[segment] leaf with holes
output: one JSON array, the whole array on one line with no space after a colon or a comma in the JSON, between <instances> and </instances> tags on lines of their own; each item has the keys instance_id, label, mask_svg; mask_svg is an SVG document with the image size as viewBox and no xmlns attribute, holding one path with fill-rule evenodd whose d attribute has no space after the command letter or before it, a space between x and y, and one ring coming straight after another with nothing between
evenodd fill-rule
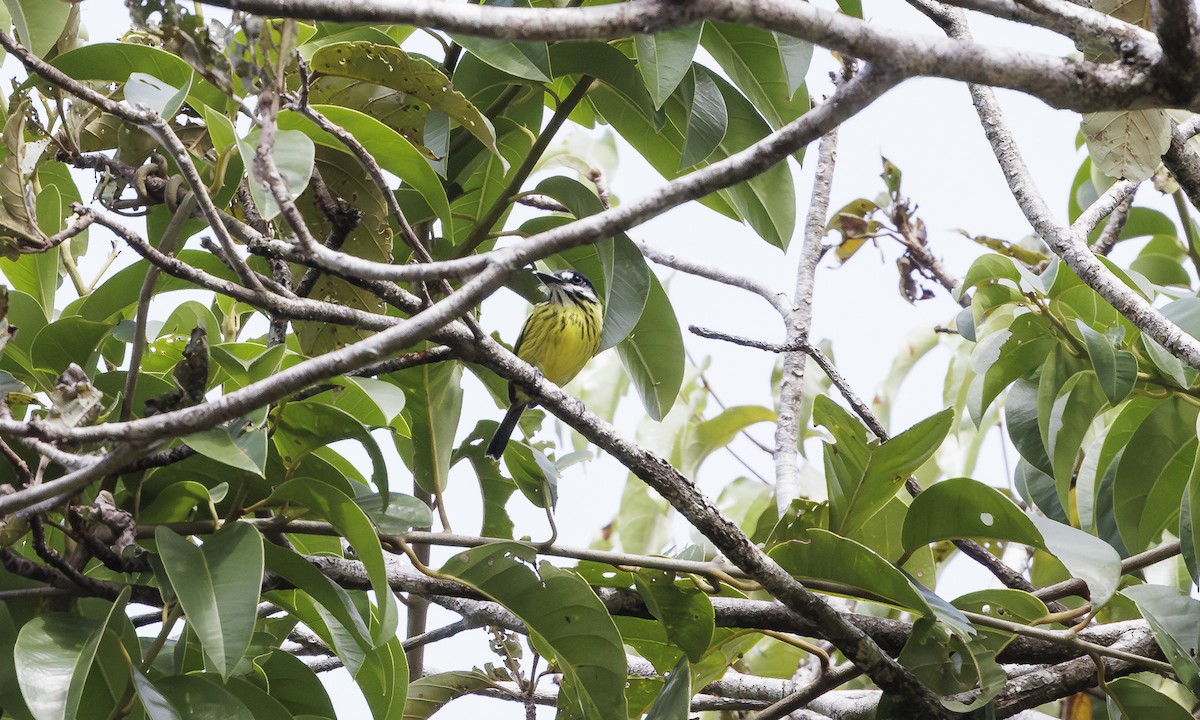
<instances>
[{"instance_id":1,"label":"leaf with holes","mask_svg":"<svg viewBox=\"0 0 1200 720\"><path fill-rule=\"evenodd\" d=\"M943 540L962 538L987 538L1017 542L1037 548L1043 547L1043 539L1033 522L1007 497L995 489L969 478L955 478L939 482L920 493L912 502L905 517L902 533L902 543L906 552L925 545Z\"/></svg>"}]
</instances>

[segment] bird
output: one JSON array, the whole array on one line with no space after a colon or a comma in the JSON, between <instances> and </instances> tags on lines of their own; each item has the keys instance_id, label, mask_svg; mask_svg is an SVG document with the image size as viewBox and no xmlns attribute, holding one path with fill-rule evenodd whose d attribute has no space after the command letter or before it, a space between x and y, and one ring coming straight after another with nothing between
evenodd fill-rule
<instances>
[{"instance_id":1,"label":"bird","mask_svg":"<svg viewBox=\"0 0 1200 720\"><path fill-rule=\"evenodd\" d=\"M536 305L525 322L514 347L516 356L535 367L545 379L558 385L564 385L576 376L599 349L603 319L603 306L592 283L582 274L570 268L551 273L533 272L547 290L547 300ZM528 407L536 404L527 392L510 382L508 389L509 408L486 449L486 455L494 460L501 457L523 411Z\"/></svg>"}]
</instances>

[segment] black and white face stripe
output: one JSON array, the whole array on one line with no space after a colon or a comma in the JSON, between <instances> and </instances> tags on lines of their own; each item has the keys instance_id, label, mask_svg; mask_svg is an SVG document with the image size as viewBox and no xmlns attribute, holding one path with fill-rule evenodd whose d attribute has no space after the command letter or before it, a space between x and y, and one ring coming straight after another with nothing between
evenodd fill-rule
<instances>
[{"instance_id":1,"label":"black and white face stripe","mask_svg":"<svg viewBox=\"0 0 1200 720\"><path fill-rule=\"evenodd\" d=\"M535 275L541 280L546 287L551 301L563 303L568 301L598 303L599 299L591 282L582 274L570 269L563 269L550 274L535 271Z\"/></svg>"}]
</instances>

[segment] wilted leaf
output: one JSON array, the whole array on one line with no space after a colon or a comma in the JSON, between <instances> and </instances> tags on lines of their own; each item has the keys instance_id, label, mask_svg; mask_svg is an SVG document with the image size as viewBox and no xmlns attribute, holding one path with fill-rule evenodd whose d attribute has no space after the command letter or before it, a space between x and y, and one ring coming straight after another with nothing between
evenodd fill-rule
<instances>
[{"instance_id":1,"label":"wilted leaf","mask_svg":"<svg viewBox=\"0 0 1200 720\"><path fill-rule=\"evenodd\" d=\"M1110 177L1138 182L1148 179L1161 162L1161 158L1170 145L1170 123L1164 111L1158 109L1089 113L1082 116L1081 129L1087 141L1089 153L1097 169Z\"/></svg>"}]
</instances>

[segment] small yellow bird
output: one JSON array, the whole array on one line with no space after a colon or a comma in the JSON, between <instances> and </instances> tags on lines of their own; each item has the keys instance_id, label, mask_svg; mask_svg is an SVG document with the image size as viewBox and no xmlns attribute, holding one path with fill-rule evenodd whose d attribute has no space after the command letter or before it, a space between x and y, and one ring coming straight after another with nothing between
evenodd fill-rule
<instances>
[{"instance_id":1,"label":"small yellow bird","mask_svg":"<svg viewBox=\"0 0 1200 720\"><path fill-rule=\"evenodd\" d=\"M547 380L561 386L573 379L599 349L603 316L603 306L591 282L583 274L567 269L552 273L534 272L547 289L547 300L535 306L523 326L514 349L517 356L537 368ZM509 383L510 406L487 448L486 455L494 459L500 459L524 409L534 403L528 393Z\"/></svg>"}]
</instances>

